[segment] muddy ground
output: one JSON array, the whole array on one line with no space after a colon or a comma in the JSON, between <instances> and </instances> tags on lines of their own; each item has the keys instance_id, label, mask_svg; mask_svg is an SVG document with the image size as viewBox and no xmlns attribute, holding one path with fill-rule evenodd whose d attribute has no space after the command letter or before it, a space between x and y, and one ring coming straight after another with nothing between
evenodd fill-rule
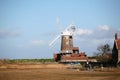
<instances>
[{"instance_id":1,"label":"muddy ground","mask_svg":"<svg viewBox=\"0 0 120 80\"><path fill-rule=\"evenodd\" d=\"M5 65L0 65L0 80L120 80L120 69L112 68L104 69L103 71L99 70L83 71L82 69L82 71L77 69L73 69L67 68L69 66L58 64L40 64L34 65L36 64L32 65L24 65L9 64Z\"/></svg>"}]
</instances>

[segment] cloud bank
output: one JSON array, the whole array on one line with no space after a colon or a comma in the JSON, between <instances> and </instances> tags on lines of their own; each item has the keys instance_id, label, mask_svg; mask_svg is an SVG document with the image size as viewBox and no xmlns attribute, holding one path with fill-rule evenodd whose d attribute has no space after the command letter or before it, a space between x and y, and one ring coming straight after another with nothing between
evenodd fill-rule
<instances>
[{"instance_id":1,"label":"cloud bank","mask_svg":"<svg viewBox=\"0 0 120 80\"><path fill-rule=\"evenodd\" d=\"M116 33L120 34L120 28L114 28L107 25L103 25L101 26L95 27L97 28L92 30L86 29L80 29L82 28L77 29L75 33L75 37L83 39L91 39L91 40L95 39L99 40L104 39L113 39L114 37L115 32Z\"/></svg>"}]
</instances>

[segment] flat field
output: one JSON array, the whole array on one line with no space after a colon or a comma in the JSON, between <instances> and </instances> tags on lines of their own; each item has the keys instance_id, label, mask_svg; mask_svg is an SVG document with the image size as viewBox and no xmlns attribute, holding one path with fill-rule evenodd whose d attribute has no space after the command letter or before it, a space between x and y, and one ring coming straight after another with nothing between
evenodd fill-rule
<instances>
[{"instance_id":1,"label":"flat field","mask_svg":"<svg viewBox=\"0 0 120 80\"><path fill-rule=\"evenodd\" d=\"M109 69L104 70L106 71L98 71L100 70L94 71L80 71L73 69L67 69L65 65L57 64L42 64L26 65L24 64L20 65L12 64L9 64L5 65L0 65L0 80L120 80L120 69L116 69L114 68L109 70Z\"/></svg>"}]
</instances>

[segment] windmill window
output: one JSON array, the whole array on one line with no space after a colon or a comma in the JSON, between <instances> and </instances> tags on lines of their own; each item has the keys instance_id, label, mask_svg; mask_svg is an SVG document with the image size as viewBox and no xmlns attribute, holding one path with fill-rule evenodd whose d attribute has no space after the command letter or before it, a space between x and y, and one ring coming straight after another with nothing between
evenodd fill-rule
<instances>
[{"instance_id":1,"label":"windmill window","mask_svg":"<svg viewBox=\"0 0 120 80\"><path fill-rule=\"evenodd\" d=\"M72 36L69 36L70 39L72 39Z\"/></svg>"}]
</instances>

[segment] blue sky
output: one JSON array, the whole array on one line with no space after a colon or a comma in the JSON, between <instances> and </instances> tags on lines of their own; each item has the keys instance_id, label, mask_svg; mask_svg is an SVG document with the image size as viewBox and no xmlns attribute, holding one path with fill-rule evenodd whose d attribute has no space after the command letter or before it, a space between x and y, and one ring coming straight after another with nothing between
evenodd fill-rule
<instances>
[{"instance_id":1,"label":"blue sky","mask_svg":"<svg viewBox=\"0 0 120 80\"><path fill-rule=\"evenodd\" d=\"M59 52L60 48L60 40L56 41L56 43L51 47L48 46L51 41L59 34L60 34L57 23L56 24L56 19L59 18L60 22L61 25L63 30L70 24L74 22L76 26L76 30L74 34L74 46L78 46L80 50L80 51L85 52L89 56L93 55L93 54L96 50L97 46L107 43L113 45L114 39L114 34L117 32L120 36L120 1L118 0L0 0L0 58L16 59L27 58L53 58L53 53L58 52Z\"/></svg>"}]
</instances>

